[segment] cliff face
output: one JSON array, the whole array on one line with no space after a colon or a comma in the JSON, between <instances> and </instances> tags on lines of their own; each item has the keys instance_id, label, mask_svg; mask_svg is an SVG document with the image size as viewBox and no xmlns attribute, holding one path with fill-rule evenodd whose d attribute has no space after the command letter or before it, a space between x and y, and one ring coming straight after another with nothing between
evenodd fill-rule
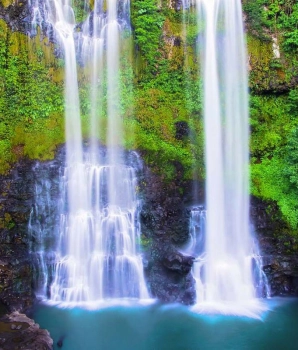
<instances>
[{"instance_id":1,"label":"cliff face","mask_svg":"<svg viewBox=\"0 0 298 350\"><path fill-rule=\"evenodd\" d=\"M13 31L17 31L25 33L28 33L30 29L30 9L28 5L28 0L21 1L9 0L0 0L0 18L4 20L10 27Z\"/></svg>"},{"instance_id":2,"label":"cliff face","mask_svg":"<svg viewBox=\"0 0 298 350\"><path fill-rule=\"evenodd\" d=\"M30 162L22 162L13 169L10 175L1 178L0 191L0 268L0 297L2 302L7 306L9 310L21 310L30 307L32 304L34 294L32 290L32 268L29 256L28 235L28 221L33 201L34 180L31 175L30 170L31 166Z\"/></svg>"},{"instance_id":3,"label":"cliff face","mask_svg":"<svg viewBox=\"0 0 298 350\"><path fill-rule=\"evenodd\" d=\"M0 216L0 299L9 311L30 309L35 299L36 284L42 271L36 252L42 247L42 241L47 241L48 249L51 249L51 243L57 240L55 228L59 221L59 215L56 203L60 200L59 184L61 169L65 159L65 151L63 146L58 151L54 160L45 162L23 160L15 164L9 175L1 177ZM195 299L194 281L191 272L193 258L182 255L176 248L187 242L189 228L190 206L193 202L192 193L192 183L182 179L182 170L177 163L177 176L173 182L165 182L163 177L154 173L146 164L139 174L138 185L140 197L143 204L141 214L142 236L142 242L144 253L145 272L151 294L161 300L168 302L180 302L186 304L192 304Z\"/></svg>"},{"instance_id":4,"label":"cliff face","mask_svg":"<svg viewBox=\"0 0 298 350\"><path fill-rule=\"evenodd\" d=\"M194 189L194 182L183 180L183 169L177 162L175 176L171 181L167 181L164 177L155 173L150 168L145 166L144 171L141 177L140 186L141 193L143 200L143 205L141 214L142 234L147 238L147 245L145 253L146 266L145 269L147 279L152 296L167 302L180 302L187 305L194 303L196 298L195 287L195 282L191 273L194 258L190 256L186 256L178 251L188 241L189 237L190 210L195 201L193 189ZM200 202L203 202L202 185L199 192L195 194L200 198Z\"/></svg>"},{"instance_id":5,"label":"cliff face","mask_svg":"<svg viewBox=\"0 0 298 350\"><path fill-rule=\"evenodd\" d=\"M1 178L0 215L0 249L1 253L0 276L0 300L10 310L23 310L31 307L35 299L34 291L36 278L40 272L34 253L40 245L40 233L47 236L48 241L55 241L53 228L59 219L55 204L59 199L59 172L64 161L64 149L60 148L54 161L42 162L24 160L16 164L9 175ZM169 182L145 165L139 174L138 183L139 193L143 203L141 215L142 245L146 278L151 295L164 302L180 302L187 305L194 303L196 297L194 280L191 273L194 258L180 253L180 249L189 240L189 226L191 205L204 202L203 184L182 179L183 169L176 163L176 176ZM254 223L263 259L264 270L271 286L272 295L298 295L298 265L297 244L278 215L277 207L270 207L256 197L251 203L251 216ZM40 207L45 209L38 213L38 227L32 227L30 233L28 227L31 213L38 197ZM43 186L47 186L47 191L42 193Z\"/></svg>"},{"instance_id":6,"label":"cliff face","mask_svg":"<svg viewBox=\"0 0 298 350\"><path fill-rule=\"evenodd\" d=\"M298 92L297 88L298 76L297 52L298 47L296 23L298 14L298 7L295 1L259 1L245 0L243 4L245 14L248 42L249 68L250 72L249 83L251 91L250 103L251 135L251 179L252 185L251 190L253 195L266 201L268 206L276 206L276 217L283 221L286 229L293 237L297 237L298 221L297 200L298 192L296 171L298 146L297 142L298 114Z\"/></svg>"},{"instance_id":7,"label":"cliff face","mask_svg":"<svg viewBox=\"0 0 298 350\"><path fill-rule=\"evenodd\" d=\"M251 170L252 192L257 198L253 198L251 208L251 214L263 255L264 269L271 285L273 295L293 294L297 295L298 242L297 237L297 172L297 128L298 124L297 103L298 70L297 59L297 29L291 25L297 21L298 9L296 1L258 1L244 0L243 5L245 12L245 21L247 33L249 66L249 81L251 92L250 104L251 130Z\"/></svg>"},{"instance_id":8,"label":"cliff face","mask_svg":"<svg viewBox=\"0 0 298 350\"><path fill-rule=\"evenodd\" d=\"M298 295L298 267L297 240L288 231L288 229L284 222L280 219L278 209L276 205L268 206L268 203L263 202L259 199L253 197L251 205L251 216L256 232L256 236L258 240L261 252L263 264L263 268L268 280L271 290L272 296L281 295Z\"/></svg>"},{"instance_id":9,"label":"cliff face","mask_svg":"<svg viewBox=\"0 0 298 350\"><path fill-rule=\"evenodd\" d=\"M153 295L165 301L178 301L189 305L194 302L194 282L190 272L193 261L192 257L184 257L177 249L188 239L189 209L192 204L204 201L203 184L204 172L202 106L202 98L195 45L197 38L195 11L190 10L185 19L182 14L180 1L132 0L131 11L134 39L134 97L124 105L123 117L135 131L134 138L126 129L125 134L128 147L139 151L146 165L139 181L144 204L142 214L143 245L146 252L146 274ZM64 142L63 109L63 60L56 46L39 29L30 39L26 35L30 29L30 13L27 2L2 0L0 4L0 77L3 82L0 86L0 170L2 174L0 188L0 300L11 309L26 309L34 300L32 285L34 271L29 251L35 241L28 237L28 225L31 209L34 204L34 186L45 173L36 169L35 159L46 161L52 159L51 163L42 163L41 170L50 167L55 188L62 154L56 147ZM251 213L264 257L264 267L275 295L297 294L297 267L298 183L297 176L298 146L296 137L298 120L297 65L297 45L294 25L298 9L294 1L243 0L247 33L251 97L251 152L252 194L257 198L252 201ZM86 76L79 67L82 108L84 114L88 104ZM198 185L197 198L193 198L194 183Z\"/></svg>"}]
</instances>

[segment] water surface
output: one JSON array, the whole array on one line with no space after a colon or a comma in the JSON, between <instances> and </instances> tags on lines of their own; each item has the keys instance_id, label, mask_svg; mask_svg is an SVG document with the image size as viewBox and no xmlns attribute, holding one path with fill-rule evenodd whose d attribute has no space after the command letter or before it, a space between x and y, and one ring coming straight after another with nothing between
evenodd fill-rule
<instances>
[{"instance_id":1,"label":"water surface","mask_svg":"<svg viewBox=\"0 0 298 350\"><path fill-rule=\"evenodd\" d=\"M137 305L133 306L108 306L99 310L93 311L81 309L63 309L56 307L44 305L39 306L35 313L34 318L41 326L49 330L55 345L54 349L58 349L56 343L62 336L63 340L63 350L202 350L268 350L298 350L298 299L273 299L267 302L271 310L262 316L262 320L234 316L204 315L195 313L188 308L180 305L164 305L158 304L143 306Z\"/></svg>"}]
</instances>

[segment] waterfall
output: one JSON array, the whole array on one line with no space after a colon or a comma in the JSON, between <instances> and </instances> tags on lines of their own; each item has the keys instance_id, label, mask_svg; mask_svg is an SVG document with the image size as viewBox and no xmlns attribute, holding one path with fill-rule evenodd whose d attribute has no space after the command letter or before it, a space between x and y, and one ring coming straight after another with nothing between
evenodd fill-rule
<instances>
[{"instance_id":1,"label":"waterfall","mask_svg":"<svg viewBox=\"0 0 298 350\"><path fill-rule=\"evenodd\" d=\"M65 118L66 140L66 163L62 170L60 191L59 222L57 230L58 234L54 251L56 260L51 278L46 270L42 275L46 281L42 281L43 290L47 290L51 301L73 305L98 302L111 298L126 298L143 299L148 297L144 277L142 260L138 246L140 237L140 225L139 221L140 203L136 195L137 179L136 172L138 162L134 153L134 161L128 161L122 149L122 119L120 113L120 50L121 32L123 28L129 28L129 2L95 0L93 11L89 13L79 32L75 30L77 26L71 1L65 0L45 1L37 0L33 6L32 25L34 29L41 23L40 18L43 14L45 20L54 30L54 34L64 52L65 64ZM77 66L77 57L85 67L85 73L90 79L90 132L88 146L83 146ZM100 147L98 140L102 125L102 117L105 113L107 117L106 148ZM46 250L42 249L40 254L45 267L44 256ZM107 110L103 111L105 94L107 102Z\"/></svg>"},{"instance_id":2,"label":"waterfall","mask_svg":"<svg viewBox=\"0 0 298 350\"><path fill-rule=\"evenodd\" d=\"M196 279L203 282L197 284L197 304L205 303L229 312L249 314L255 310L261 309L262 305L256 298L253 275L252 260L254 253L254 241L250 231L249 214L249 178L248 174L249 154L248 85L247 71L246 67L247 61L243 31L241 0L197 0L196 4L199 23L203 24L203 29L200 35L200 42L201 74L203 82L205 139L206 179L206 203L207 209L205 254L203 266L203 279L201 269L203 259L197 259L200 268L195 268Z\"/></svg>"},{"instance_id":3,"label":"waterfall","mask_svg":"<svg viewBox=\"0 0 298 350\"><path fill-rule=\"evenodd\" d=\"M95 302L109 298L147 298L147 293L143 273L142 259L136 247L140 231L139 218L140 204L136 197L135 190L137 182L135 171L132 166L116 165L100 165L86 159L82 167L86 182L84 186L89 203L88 210L81 209L77 212L61 211L59 256L54 280L51 289L51 300L57 302L63 301L69 303ZM118 202L112 202L110 198L109 184L113 175L114 189L117 194ZM69 170L74 171L66 168L65 179L67 179Z\"/></svg>"}]
</instances>

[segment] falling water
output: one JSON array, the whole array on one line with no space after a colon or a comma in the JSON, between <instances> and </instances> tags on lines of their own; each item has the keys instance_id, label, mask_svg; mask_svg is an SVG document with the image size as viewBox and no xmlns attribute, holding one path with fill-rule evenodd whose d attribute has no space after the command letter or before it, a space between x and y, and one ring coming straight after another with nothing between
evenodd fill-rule
<instances>
[{"instance_id":1,"label":"falling water","mask_svg":"<svg viewBox=\"0 0 298 350\"><path fill-rule=\"evenodd\" d=\"M51 300L69 303L94 302L107 298L127 297L132 298L146 298L147 294L143 274L142 258L136 248L140 234L139 219L140 206L135 193L137 182L135 171L132 166L123 166L101 165L90 162L86 159L84 165L85 187L86 195L90 202L87 210L81 210L74 213L68 212L61 212L60 233L60 258L58 263L54 281L51 288ZM119 199L117 203L110 202L109 183L112 171L115 176L114 181L114 187ZM66 169L65 177L67 180L69 169Z\"/></svg>"},{"instance_id":2,"label":"falling water","mask_svg":"<svg viewBox=\"0 0 298 350\"><path fill-rule=\"evenodd\" d=\"M60 180L62 184L58 243L55 253L57 258L50 289L50 299L54 302L63 302L73 305L84 303L92 303L108 298L148 298L144 279L141 255L137 248L140 235L139 215L140 207L136 194L137 183L135 170L136 162L131 162L128 166L122 150L122 122L119 105L119 86L120 56L119 49L122 27L128 27L129 3L125 2L95 0L94 11L90 13L82 27L82 33L74 35L76 25L74 12L68 0L43 1L37 1L33 8L33 29L39 24L39 18L43 12L46 20L51 24L64 52L65 62L65 89L66 165ZM83 148L81 125L78 81L76 60L79 54L90 76L90 99L91 103L90 120L90 146ZM104 93L107 97L107 106L108 128L106 140L106 151L99 147L98 140L101 124L100 119ZM106 90L103 89L104 70L107 76Z\"/></svg>"},{"instance_id":3,"label":"falling water","mask_svg":"<svg viewBox=\"0 0 298 350\"><path fill-rule=\"evenodd\" d=\"M206 235L203 284L197 283L198 293L198 303L203 302L210 305L225 305L226 310L230 308L235 312L244 313L243 307L253 304L256 308L261 307L256 300L256 294L253 281L252 262L254 243L250 232L249 217L249 209L248 168L249 160L248 87L246 67L246 53L243 32L241 0L197 0L198 21L205 24L201 35L200 52L202 63L202 75L204 90L205 155L206 159L206 200L207 208Z\"/></svg>"},{"instance_id":4,"label":"falling water","mask_svg":"<svg viewBox=\"0 0 298 350\"><path fill-rule=\"evenodd\" d=\"M56 241L59 234L59 209L61 205L60 201L57 202L57 193L61 192L63 183L59 181L59 169L52 163L45 165L36 163L32 170L32 174L35 178L34 180L35 184L33 194L34 192L35 202L31 209L28 227L28 233L30 238L29 242L31 242L30 249L33 263L33 267L35 271L33 284L36 295L40 298L43 298L49 294L49 282L52 278L56 259Z\"/></svg>"},{"instance_id":5,"label":"falling water","mask_svg":"<svg viewBox=\"0 0 298 350\"><path fill-rule=\"evenodd\" d=\"M190 215L189 228L189 233L190 239L186 247L182 250L187 254L195 256L199 256L204 254L205 248L205 240L206 232L205 234L206 228L205 230L206 224L206 211L203 206L199 206L192 208Z\"/></svg>"}]
</instances>

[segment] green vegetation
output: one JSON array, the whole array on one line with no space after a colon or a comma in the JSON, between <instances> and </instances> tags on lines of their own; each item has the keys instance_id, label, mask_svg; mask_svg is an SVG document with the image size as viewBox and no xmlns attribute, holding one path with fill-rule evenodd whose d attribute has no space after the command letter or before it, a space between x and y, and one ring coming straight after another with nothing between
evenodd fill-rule
<instances>
[{"instance_id":1,"label":"green vegetation","mask_svg":"<svg viewBox=\"0 0 298 350\"><path fill-rule=\"evenodd\" d=\"M298 21L298 3L294 0L244 0L244 8L247 14L247 21L249 30L248 41L249 60L251 68L250 82L250 86L253 92L260 93L265 91L280 92L282 84L284 85L283 92L296 84L296 78L298 74L298 29L297 25ZM275 51L279 52L280 57L273 54L273 45L275 45Z\"/></svg>"},{"instance_id":2,"label":"green vegetation","mask_svg":"<svg viewBox=\"0 0 298 350\"><path fill-rule=\"evenodd\" d=\"M184 167L186 177L190 178L193 172L194 158L196 158L199 177L204 176L203 165L203 129L201 116L201 91L194 48L195 38L193 34L195 25L192 17L188 22L186 33L192 33L184 38L182 29L183 21L182 12L178 12L168 9L167 4L158 9L157 0L134 0L132 4L132 24L134 28L135 41L137 45L136 56L136 82L134 91L135 115L134 125L135 131L136 147L145 151L145 158L150 165L163 173L168 180L173 177L175 169L174 165L178 160ZM186 140L179 140L175 137L176 133L176 123L185 121L189 124L191 137Z\"/></svg>"},{"instance_id":3,"label":"green vegetation","mask_svg":"<svg viewBox=\"0 0 298 350\"><path fill-rule=\"evenodd\" d=\"M2 218L1 216L0 219L0 229L6 228L9 229L13 228L15 225L14 221L12 219L11 215L9 213L5 213Z\"/></svg>"},{"instance_id":4,"label":"green vegetation","mask_svg":"<svg viewBox=\"0 0 298 350\"><path fill-rule=\"evenodd\" d=\"M251 69L250 80L250 86L252 91L251 102L251 152L252 156L251 165L252 194L266 200L270 203L276 203L280 211L280 215L288 226L290 233L298 235L298 184L297 180L298 142L297 136L298 124L298 93L296 80L298 69L297 51L298 47L298 3L294 0L246 0L243 5L247 14L250 31L248 38L249 61ZM273 37L277 41L280 51L280 58L273 56Z\"/></svg>"},{"instance_id":5,"label":"green vegetation","mask_svg":"<svg viewBox=\"0 0 298 350\"><path fill-rule=\"evenodd\" d=\"M0 0L0 4L5 8L13 4L14 0Z\"/></svg>"},{"instance_id":6,"label":"green vegetation","mask_svg":"<svg viewBox=\"0 0 298 350\"><path fill-rule=\"evenodd\" d=\"M278 36L282 43L284 50L290 52L298 50L298 29L297 25L298 19L298 4L296 0L244 0L244 9L248 16L249 21L254 34L260 36L260 37L270 39L267 34L274 34ZM270 29L269 33L263 30L265 27Z\"/></svg>"},{"instance_id":7,"label":"green vegetation","mask_svg":"<svg viewBox=\"0 0 298 350\"><path fill-rule=\"evenodd\" d=\"M268 200L274 200L278 205L284 218L295 231L298 227L298 184L297 180L298 142L297 134L298 128L298 115L297 111L298 103L294 114L292 109L292 105L288 96L253 96L251 99L251 114L252 136L251 148L252 154L252 194Z\"/></svg>"},{"instance_id":8,"label":"green vegetation","mask_svg":"<svg viewBox=\"0 0 298 350\"><path fill-rule=\"evenodd\" d=\"M63 120L63 72L53 54L53 47L45 39L41 42L39 38L30 39L25 35L15 32L11 32L4 21L0 20L0 137L0 173L6 172L12 163L22 156L28 156L29 158L50 159L54 157L55 146L64 141Z\"/></svg>"},{"instance_id":9,"label":"green vegetation","mask_svg":"<svg viewBox=\"0 0 298 350\"><path fill-rule=\"evenodd\" d=\"M194 53L194 17L188 21L192 39L182 37L182 17L181 12L158 7L156 0L134 0L132 4L132 23L134 31L134 43L128 38L124 40L121 79L121 101L120 110L125 124L125 147L132 149L139 149L143 154L147 162L157 171L164 173L167 180L173 177L177 160L185 167L185 177L192 177L193 157L199 158L198 173L201 177L203 173L203 129L200 117L200 84L197 78L197 66ZM0 116L0 174L8 171L12 163L23 156L45 160L53 157L56 146L64 141L63 100L63 60L55 58L53 54L53 47L45 40L40 41L40 35L31 39L19 33L12 33L3 21L1 22L0 71L1 83ZM79 69L81 113L82 117L84 136L88 135L88 118L90 107L87 70ZM106 84L104 71L102 80L103 96L101 103L101 142L105 141L106 117ZM176 122L188 122L192 138L190 143L189 138L176 139ZM77 21L84 20L85 12L82 2L74 1ZM184 52L187 52L187 65L185 63ZM92 0L88 6L93 7ZM137 68L132 72L132 66ZM130 55L134 47L134 54Z\"/></svg>"},{"instance_id":10,"label":"green vegetation","mask_svg":"<svg viewBox=\"0 0 298 350\"><path fill-rule=\"evenodd\" d=\"M186 27L183 27L183 12L169 9L166 2L159 3L155 0L132 0L131 5L131 18L133 30L133 44L124 32L123 52L127 54L122 60L120 109L125 128L124 141L126 149L139 149L146 161L154 170L163 174L166 181L175 175L177 161L183 165L185 178L190 178L196 173L200 178L204 177L202 108L201 83L198 78L199 64L197 60L195 43L197 35L197 26L195 12L191 10L186 16ZM297 173L298 151L298 93L297 86L298 64L298 4L296 0L244 0L243 4L247 17L248 37L247 37L250 71L249 81L251 92L251 170L252 194L266 200L280 209L279 214L293 234L298 234L298 177ZM0 173L5 173L18 158L24 156L40 159L52 159L57 145L64 142L63 61L54 57L53 46L40 36L30 39L24 35L10 31L4 21L0 21ZM81 110L84 133L88 135L88 118L90 106L87 73L79 68ZM80 22L87 17L82 1L74 0L76 19ZM187 122L191 137L178 138L176 127L178 122ZM106 98L105 93L101 105L102 129L101 139L104 143L106 123ZM280 58L273 54L273 38L280 51ZM3 0L2 5L8 6L12 1ZM106 89L103 77L103 92ZM194 173L194 162L198 166ZM91 0L88 7L94 7Z\"/></svg>"},{"instance_id":11,"label":"green vegetation","mask_svg":"<svg viewBox=\"0 0 298 350\"><path fill-rule=\"evenodd\" d=\"M73 4L74 11L75 17L77 23L83 22L87 17L89 12L90 12L90 8L93 8L94 4L94 1L88 1L90 2L78 0L73 0L72 4Z\"/></svg>"},{"instance_id":12,"label":"green vegetation","mask_svg":"<svg viewBox=\"0 0 298 350\"><path fill-rule=\"evenodd\" d=\"M148 75L148 80L157 73L157 69L158 61L161 57L160 46L160 42L162 34L162 28L164 23L165 17L158 8L156 0L136 0L132 2L131 9L132 10L131 17L132 26L134 27L135 42L141 54L141 60L144 67L142 67Z\"/></svg>"}]
</instances>

